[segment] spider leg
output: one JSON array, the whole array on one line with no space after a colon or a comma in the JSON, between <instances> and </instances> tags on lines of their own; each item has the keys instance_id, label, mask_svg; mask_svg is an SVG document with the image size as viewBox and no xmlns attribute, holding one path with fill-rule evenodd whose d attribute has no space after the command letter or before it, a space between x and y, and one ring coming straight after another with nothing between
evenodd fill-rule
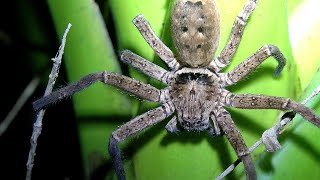
<instances>
[{"instance_id":1,"label":"spider leg","mask_svg":"<svg viewBox=\"0 0 320 180\"><path fill-rule=\"evenodd\" d=\"M177 134L181 131L177 126L177 118L175 115L167 124L165 127L166 130L170 133Z\"/></svg>"},{"instance_id":2,"label":"spider leg","mask_svg":"<svg viewBox=\"0 0 320 180\"><path fill-rule=\"evenodd\" d=\"M143 58L128 50L123 50L120 56L121 61L122 61L129 64L135 68L139 70L145 74L166 84L168 84L170 83L172 74L166 70L159 66Z\"/></svg>"},{"instance_id":3,"label":"spider leg","mask_svg":"<svg viewBox=\"0 0 320 180\"><path fill-rule=\"evenodd\" d=\"M174 108L172 103L170 102L163 104L162 106L149 111L141 115L136 117L128 122L119 127L118 129L113 132L110 138L108 147L111 158L112 157L114 166L118 180L122 180L126 179L122 160L121 156L121 152L118 146L118 143L122 142L127 138L134 135L135 134L163 120L174 112Z\"/></svg>"},{"instance_id":4,"label":"spider leg","mask_svg":"<svg viewBox=\"0 0 320 180\"><path fill-rule=\"evenodd\" d=\"M250 155L250 152L245 143L239 131L235 125L230 115L225 109L221 108L216 111L215 113L217 122L222 129L232 146L243 163L245 168L246 174L247 179L253 180L257 179L256 174L256 172L253 161Z\"/></svg>"},{"instance_id":5,"label":"spider leg","mask_svg":"<svg viewBox=\"0 0 320 180\"><path fill-rule=\"evenodd\" d=\"M209 66L209 68L214 69L215 72L218 72L225 67L228 66L238 47L242 37L245 26L249 17L254 10L256 6L257 0L249 0L246 4L243 9L236 18L231 31L229 39L226 45L218 57L214 60L213 60Z\"/></svg>"},{"instance_id":6,"label":"spider leg","mask_svg":"<svg viewBox=\"0 0 320 180\"><path fill-rule=\"evenodd\" d=\"M278 64L278 66L274 73L274 76L277 77L283 69L286 63L286 60L283 55L277 47L269 44L262 47L256 52L251 56L241 63L239 65L229 72L224 74L220 77L224 78L223 81L225 82L224 86L228 86L234 84L238 82L248 75L249 73L253 71L265 60L271 56L272 56L277 60Z\"/></svg>"},{"instance_id":7,"label":"spider leg","mask_svg":"<svg viewBox=\"0 0 320 180\"><path fill-rule=\"evenodd\" d=\"M213 127L211 131L213 132L210 132L210 134L216 136L220 136L221 135L221 131L216 119L214 115L213 114L210 116L213 124Z\"/></svg>"},{"instance_id":8,"label":"spider leg","mask_svg":"<svg viewBox=\"0 0 320 180\"><path fill-rule=\"evenodd\" d=\"M296 112L302 116L302 117L318 127L320 127L320 117L319 117L310 109L302 104L296 102L287 98L277 97L274 96L256 95L247 94L243 95L239 95L231 94L231 93L226 96L226 105L237 108L250 109L271 109L288 110L292 110Z\"/></svg>"},{"instance_id":9,"label":"spider leg","mask_svg":"<svg viewBox=\"0 0 320 180\"><path fill-rule=\"evenodd\" d=\"M74 94L75 93L84 89L90 86L95 82L100 81L108 85L111 85L124 90L144 99L151 101L158 102L163 102L167 95L162 95L165 91L161 91L154 87L148 84L143 83L128 77L114 73L107 72L103 71L105 72L101 72L90 74L82 78L77 82L60 89L33 102L33 108L35 111L43 108L53 103L55 103Z\"/></svg>"},{"instance_id":10,"label":"spider leg","mask_svg":"<svg viewBox=\"0 0 320 180\"><path fill-rule=\"evenodd\" d=\"M146 41L150 46L158 55L169 67L169 68L174 70L179 68L180 65L179 64L175 58L173 53L172 52L156 35L152 29L149 23L144 17L144 16L140 14L133 19L134 26L135 25L139 31Z\"/></svg>"}]
</instances>

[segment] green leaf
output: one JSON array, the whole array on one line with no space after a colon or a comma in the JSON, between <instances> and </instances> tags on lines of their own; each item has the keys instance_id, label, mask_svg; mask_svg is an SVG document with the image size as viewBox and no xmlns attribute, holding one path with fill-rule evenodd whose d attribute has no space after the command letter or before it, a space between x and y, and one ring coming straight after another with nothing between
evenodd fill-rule
<instances>
[{"instance_id":1,"label":"green leaf","mask_svg":"<svg viewBox=\"0 0 320 180\"><path fill-rule=\"evenodd\" d=\"M73 82L90 73L106 70L108 71L121 73L117 57L114 53L113 46L103 20L99 9L95 2L90 0L70 0L66 1L60 0L49 0L48 4L58 33L58 37L62 36L63 32L69 22L73 25L68 36L64 58L64 62L67 70L67 74L70 82ZM106 86L101 83L98 83L73 96L74 105L77 116L111 116L109 115L126 116L131 114L130 107L130 101L116 89Z\"/></svg>"},{"instance_id":2,"label":"green leaf","mask_svg":"<svg viewBox=\"0 0 320 180\"><path fill-rule=\"evenodd\" d=\"M64 62L68 77L70 83L78 80L82 77L91 73L107 70L107 71L121 73L120 66L107 30L98 5L93 0L48 0L48 5L59 37L61 37L68 23L72 23L72 27L68 35L63 63ZM104 157L108 155L107 150L107 141L112 131L131 115L132 105L128 97L116 89L98 82L89 88L78 93L72 97L75 112L78 119L78 124L82 156L84 163L86 173L95 168L89 165L94 164L92 156Z\"/></svg>"},{"instance_id":3,"label":"green leaf","mask_svg":"<svg viewBox=\"0 0 320 180\"><path fill-rule=\"evenodd\" d=\"M320 29L320 14L318 10L319 1L315 0L297 0L290 2L288 6L292 7L289 16L290 37L292 45L293 52L296 62L298 66L298 75L300 80L301 88L305 89L310 82L320 66L320 55L318 51L318 46L320 39L319 31Z\"/></svg>"},{"instance_id":4,"label":"green leaf","mask_svg":"<svg viewBox=\"0 0 320 180\"><path fill-rule=\"evenodd\" d=\"M261 155L259 170L261 175L261 179L319 179L320 175L320 167L319 163L320 147L318 141L320 137L320 133L319 129L304 120L301 116L297 116L292 124L283 134L280 139L283 147L280 151L273 154L265 153ZM320 57L317 48L316 48L320 38L319 33L320 25L319 17L320 17L315 5L319 1L299 0L289 1L289 22L291 41L295 59L298 66L298 71L301 87L304 90L300 98L300 102L307 97L314 90L320 85L319 61ZM315 96L307 106L315 111L316 114L320 115L319 96Z\"/></svg>"},{"instance_id":5,"label":"green leaf","mask_svg":"<svg viewBox=\"0 0 320 180\"><path fill-rule=\"evenodd\" d=\"M320 134L319 128L318 128L305 120L298 114L293 120L293 122L280 137L280 142L282 147L279 151L272 154L266 152L260 156L262 157L259 161L259 173L262 179L307 179L314 180L319 179L320 175L320 164L319 160L320 152L320 146L319 142ZM302 95L301 101L311 94L320 84L320 71L317 71L314 77L305 90ZM307 107L313 109L317 115L320 115L320 96L318 95L313 98L308 104L307 102Z\"/></svg>"}]
</instances>

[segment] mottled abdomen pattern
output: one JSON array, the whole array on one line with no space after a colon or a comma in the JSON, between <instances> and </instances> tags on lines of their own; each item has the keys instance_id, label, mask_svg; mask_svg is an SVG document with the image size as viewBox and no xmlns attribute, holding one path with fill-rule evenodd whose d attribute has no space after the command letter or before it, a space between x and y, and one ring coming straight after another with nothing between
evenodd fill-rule
<instances>
[{"instance_id":1,"label":"mottled abdomen pattern","mask_svg":"<svg viewBox=\"0 0 320 180\"><path fill-rule=\"evenodd\" d=\"M218 11L217 11L215 2L211 0L205 0L201 1L195 0L182 0L178 1L172 13L171 20L171 25L173 40L179 56L178 60L180 64L190 67L205 67L212 61L217 48L218 47L220 31L219 26L220 24Z\"/></svg>"}]
</instances>

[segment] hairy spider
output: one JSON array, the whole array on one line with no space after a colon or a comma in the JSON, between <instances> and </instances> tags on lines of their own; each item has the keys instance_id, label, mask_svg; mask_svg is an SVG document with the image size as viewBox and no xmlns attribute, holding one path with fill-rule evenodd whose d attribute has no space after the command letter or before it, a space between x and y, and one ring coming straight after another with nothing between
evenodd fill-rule
<instances>
[{"instance_id":1,"label":"hairy spider","mask_svg":"<svg viewBox=\"0 0 320 180\"><path fill-rule=\"evenodd\" d=\"M38 110L50 104L67 97L89 86L97 81L117 87L149 101L159 102L161 106L136 117L121 126L112 133L109 142L109 151L114 161L114 166L118 179L125 179L125 175L120 150L117 145L127 138L161 121L176 112L175 116L169 121L165 128L169 133L176 133L182 130L191 131L206 131L213 135L221 135L225 134L240 159L243 163L246 171L247 179L256 179L256 171L249 151L239 131L230 116L224 107L231 107L247 109L268 109L293 110L318 127L320 126L320 118L313 113L310 109L301 104L286 98L270 96L246 94L241 95L232 93L224 88L237 83L258 67L263 61L272 55L278 62L278 66L273 75L278 76L285 64L285 58L275 45L265 45L232 70L226 73L219 73L222 69L228 66L239 45L247 21L256 6L257 0L249 0L235 20L229 40L220 54L217 58L213 58L218 46L220 31L219 14L214 0L177 0L171 16L171 26L174 44L178 53L177 60L172 52L155 34L146 19L141 15L134 17L133 22L149 45L169 67L170 71L164 69L127 50L121 52L121 60L151 77L164 83L167 87L160 90L152 86L122 75L106 72L93 73L84 77L74 84L68 86L58 90L38 100L33 103L34 109Z\"/></svg>"}]
</instances>

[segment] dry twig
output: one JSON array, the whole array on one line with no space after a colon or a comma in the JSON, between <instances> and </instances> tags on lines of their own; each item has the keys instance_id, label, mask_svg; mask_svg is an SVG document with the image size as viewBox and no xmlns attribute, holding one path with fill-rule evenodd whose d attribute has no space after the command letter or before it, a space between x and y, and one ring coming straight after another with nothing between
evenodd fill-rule
<instances>
[{"instance_id":1,"label":"dry twig","mask_svg":"<svg viewBox=\"0 0 320 180\"><path fill-rule=\"evenodd\" d=\"M35 122L33 126L33 130L30 142L32 144L31 145L28 157L27 166L26 180L30 180L32 172L35 153L37 144L37 140L40 134L41 134L42 126L42 120L46 109L42 109L37 113L37 117ZM44 95L45 96L49 95L52 91L55 81L58 76L59 69L64 51L64 49L66 41L66 37L69 30L71 26L70 22L63 36L61 45L57 54L54 58L50 59L53 61L53 66L51 71L46 89Z\"/></svg>"}]
</instances>

